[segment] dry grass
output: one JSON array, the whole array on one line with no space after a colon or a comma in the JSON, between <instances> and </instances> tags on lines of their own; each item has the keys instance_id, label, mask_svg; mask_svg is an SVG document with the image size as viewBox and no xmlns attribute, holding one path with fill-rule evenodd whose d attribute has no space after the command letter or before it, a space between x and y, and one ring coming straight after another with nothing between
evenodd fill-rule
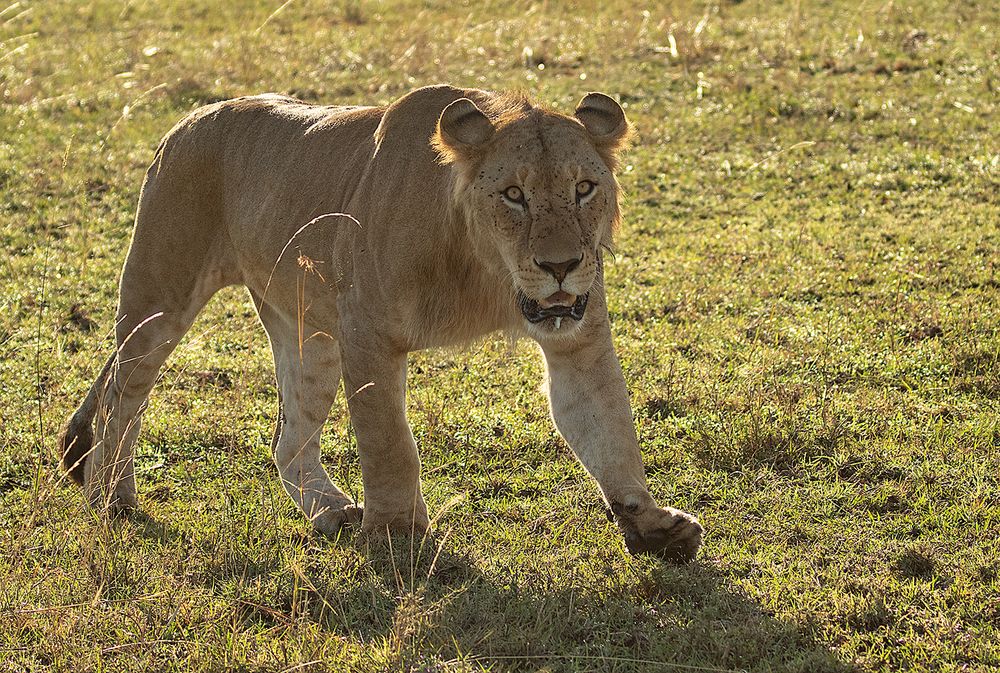
<instances>
[{"instance_id":1,"label":"dry grass","mask_svg":"<svg viewBox=\"0 0 1000 673\"><path fill-rule=\"evenodd\" d=\"M0 410L0 670L499 671L873 670L988 671L1000 666L998 619L1000 316L998 268L998 7L985 2L788 2L555 3L295 2L21 2L0 6L0 243ZM145 419L138 464L143 514L111 523L93 519L57 468L53 435L109 353L115 291L141 177L161 136L181 115L204 102L271 89L322 102L386 102L413 87L439 81L526 91L566 110L587 90L603 90L621 99L641 134L620 175L628 193L623 230L607 277L613 321L655 496L700 515L709 532L703 560L680 569L626 556L586 477L552 429L537 385L541 366L532 347L488 340L464 353L420 353L411 366L410 413L424 462L425 492L440 534L426 545L403 537L388 545L314 535L283 495L268 453L275 396L269 353L249 300L236 290L221 293L168 363ZM360 496L360 471L342 400L323 438L328 467L352 495Z\"/></svg>"}]
</instances>

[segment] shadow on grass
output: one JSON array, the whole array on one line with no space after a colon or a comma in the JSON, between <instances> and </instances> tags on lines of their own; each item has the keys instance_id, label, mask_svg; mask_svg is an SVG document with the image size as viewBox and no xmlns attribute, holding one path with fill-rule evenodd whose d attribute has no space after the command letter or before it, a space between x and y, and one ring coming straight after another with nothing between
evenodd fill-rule
<instances>
[{"instance_id":1,"label":"shadow on grass","mask_svg":"<svg viewBox=\"0 0 1000 673\"><path fill-rule=\"evenodd\" d=\"M447 542L422 546L407 536L366 538L350 533L335 541L318 535L308 537L301 567L289 574L287 556L278 553L221 563L198 578L208 591L234 606L234 618L247 630L293 628L304 621L362 647L376 646L380 665L390 670L419 671L448 670L463 663L491 671L795 671L818 673L855 670L801 628L776 618L733 587L725 575L704 560L679 568L647 562L622 567L607 554L580 561L581 570L570 569L570 581L546 574L543 567L521 567L513 560L508 570L482 570L469 558L450 550ZM141 531L165 542L175 535L169 527L151 523L146 516ZM261 586L261 578L272 579L264 593L234 595L234 586ZM330 566L327 552L341 560Z\"/></svg>"},{"instance_id":2,"label":"shadow on grass","mask_svg":"<svg viewBox=\"0 0 1000 673\"><path fill-rule=\"evenodd\" d=\"M730 587L727 579L708 563L698 562L680 568L650 562L605 587L597 577L591 587L577 579L574 587L561 586L556 578L514 577L483 573L464 557L443 551L434 562L422 557L413 574L420 579L397 595L389 631L398 639L401 668L421 670L442 659L469 660L490 670L615 671L727 670L798 671L816 673L853 670L805 631L771 616L761 606ZM370 547L367 557L376 568L385 568L380 577L388 587L400 588L400 577L393 568L409 569L406 550ZM614 573L622 571L598 564L587 571Z\"/></svg>"},{"instance_id":3,"label":"shadow on grass","mask_svg":"<svg viewBox=\"0 0 1000 673\"><path fill-rule=\"evenodd\" d=\"M596 549L563 558L535 556L530 544L479 554L489 565L455 550L463 544L443 536L423 544L407 536L364 537L351 530L337 540L286 526L259 526L262 510L244 515L242 510L220 517L212 527L193 532L138 511L109 527L107 543L94 547L102 552L90 564L107 598L128 599L146 591L139 563L151 553L177 559L161 570L201 589L241 632L270 634L279 642L305 624L319 635L330 634L372 653L373 670L429 671L473 668L495 671L777 671L810 673L845 672L855 670L802 626L777 618L734 586L733 580L706 558L680 568L647 560L624 564L617 549ZM129 551L131 534L142 540L142 549Z\"/></svg>"}]
</instances>

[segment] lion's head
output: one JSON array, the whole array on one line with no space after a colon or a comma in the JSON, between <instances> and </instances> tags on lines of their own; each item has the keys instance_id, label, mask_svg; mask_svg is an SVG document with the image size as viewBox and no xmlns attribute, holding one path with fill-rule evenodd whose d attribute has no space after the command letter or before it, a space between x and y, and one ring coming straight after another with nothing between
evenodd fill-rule
<instances>
[{"instance_id":1,"label":"lion's head","mask_svg":"<svg viewBox=\"0 0 1000 673\"><path fill-rule=\"evenodd\" d=\"M581 101L572 117L536 107L523 98L485 96L477 102L465 97L450 104L442 111L433 140L442 162L453 166L454 199L464 215L481 261L512 281L519 307L530 331L540 335L573 333L586 312L588 298L598 276L602 247L609 247L620 217L619 186L614 175L616 154L627 140L631 129L619 104L605 94L589 93Z\"/></svg>"}]
</instances>

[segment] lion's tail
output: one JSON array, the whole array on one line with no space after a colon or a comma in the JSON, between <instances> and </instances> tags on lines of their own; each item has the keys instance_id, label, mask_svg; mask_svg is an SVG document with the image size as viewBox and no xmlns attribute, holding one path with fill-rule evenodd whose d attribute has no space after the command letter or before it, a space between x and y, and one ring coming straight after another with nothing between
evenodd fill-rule
<instances>
[{"instance_id":1,"label":"lion's tail","mask_svg":"<svg viewBox=\"0 0 1000 673\"><path fill-rule=\"evenodd\" d=\"M85 463L93 448L94 441L93 422L96 415L99 400L101 399L108 380L108 376L117 356L112 355L105 364L99 376L92 385L80 407L67 420L60 434L59 446L63 468L67 471L70 478L79 485L83 485Z\"/></svg>"}]
</instances>

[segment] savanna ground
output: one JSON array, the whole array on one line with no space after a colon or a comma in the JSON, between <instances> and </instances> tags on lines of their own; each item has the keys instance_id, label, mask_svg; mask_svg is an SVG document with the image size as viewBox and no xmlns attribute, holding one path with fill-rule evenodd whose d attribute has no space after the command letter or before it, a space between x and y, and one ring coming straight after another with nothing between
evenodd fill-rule
<instances>
[{"instance_id":1,"label":"savanna ground","mask_svg":"<svg viewBox=\"0 0 1000 673\"><path fill-rule=\"evenodd\" d=\"M1000 669L1000 363L999 5L985 0L874 0L699 2L345 2L190 2L22 0L0 8L0 470L0 671L302 670L799 671L983 671ZM622 170L626 219L608 275L611 312L653 493L661 501L699 514L708 532L700 561L681 568L627 555L588 478L551 427L540 388L541 360L531 343L491 338L462 352L429 352L412 358L409 404L438 537L423 546L402 536L388 545L346 533L336 540L315 535L282 492L268 452L276 398L267 343L247 296L233 289L216 298L169 362L151 402L138 452L141 514L108 523L91 516L57 467L54 434L92 381L111 346L117 274L125 254L141 177L162 134L199 104L253 92L286 91L313 102L387 102L416 86L440 81L494 88L520 88L567 112L588 89L618 96L641 133ZM359 463L341 398L323 440L334 479L359 497Z\"/></svg>"}]
</instances>

